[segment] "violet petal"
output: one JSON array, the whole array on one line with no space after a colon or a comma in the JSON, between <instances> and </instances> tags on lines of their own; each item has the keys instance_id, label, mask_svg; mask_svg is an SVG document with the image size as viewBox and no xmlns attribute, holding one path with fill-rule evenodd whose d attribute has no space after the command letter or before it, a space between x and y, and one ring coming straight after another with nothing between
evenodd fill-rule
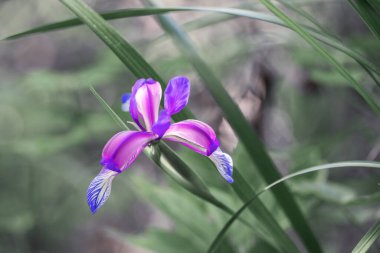
<instances>
[{"instance_id":1,"label":"violet petal","mask_svg":"<svg viewBox=\"0 0 380 253\"><path fill-rule=\"evenodd\" d=\"M159 114L157 122L152 126L152 131L160 137L161 137L165 134L166 130L170 127L171 122L170 121L170 116L167 112L166 110L161 110L160 114Z\"/></svg>"},{"instance_id":2,"label":"violet petal","mask_svg":"<svg viewBox=\"0 0 380 253\"><path fill-rule=\"evenodd\" d=\"M103 205L108 198L111 192L111 187L112 181L114 178L118 173L114 171L103 168L97 176L93 179L88 188L87 193L87 202L90 209L93 214Z\"/></svg>"},{"instance_id":3,"label":"violet petal","mask_svg":"<svg viewBox=\"0 0 380 253\"><path fill-rule=\"evenodd\" d=\"M158 137L154 133L148 132L128 131L124 131L116 134L108 141L103 150L102 155L101 165L108 169L119 173L123 171L130 166L137 157L149 143L149 142Z\"/></svg>"},{"instance_id":4,"label":"violet petal","mask_svg":"<svg viewBox=\"0 0 380 253\"><path fill-rule=\"evenodd\" d=\"M150 132L153 124L157 121L158 117L159 107L162 94L162 90L160 84L152 79L146 79L142 85L140 84L133 89L132 94L131 107L133 103L134 110L137 110L138 114L142 119L145 125L145 129ZM136 112L133 113L136 114Z\"/></svg>"},{"instance_id":5,"label":"violet petal","mask_svg":"<svg viewBox=\"0 0 380 253\"><path fill-rule=\"evenodd\" d=\"M186 120L171 125L164 135L162 139L178 142L184 145L201 154L208 156L212 154L219 146L219 142L216 137L214 130L207 124L197 120Z\"/></svg>"},{"instance_id":6,"label":"violet petal","mask_svg":"<svg viewBox=\"0 0 380 253\"><path fill-rule=\"evenodd\" d=\"M218 171L228 183L233 183L234 181L232 177L233 169L233 162L231 157L227 154L222 152L220 148L217 148L209 157L215 165Z\"/></svg>"},{"instance_id":7,"label":"violet petal","mask_svg":"<svg viewBox=\"0 0 380 253\"><path fill-rule=\"evenodd\" d=\"M169 82L167 87L165 91L165 95L164 102L165 108L170 115L176 114L184 108L188 102L190 91L190 81L185 77L181 76L177 76L177 77L172 78Z\"/></svg>"},{"instance_id":8,"label":"violet petal","mask_svg":"<svg viewBox=\"0 0 380 253\"><path fill-rule=\"evenodd\" d=\"M132 94L130 98L130 109L129 107L130 114L132 118L140 128L140 129L145 130L145 129L142 125L139 120L139 112L137 106L135 97L136 95L137 90L145 83L145 79L141 79L137 80L132 88Z\"/></svg>"}]
</instances>

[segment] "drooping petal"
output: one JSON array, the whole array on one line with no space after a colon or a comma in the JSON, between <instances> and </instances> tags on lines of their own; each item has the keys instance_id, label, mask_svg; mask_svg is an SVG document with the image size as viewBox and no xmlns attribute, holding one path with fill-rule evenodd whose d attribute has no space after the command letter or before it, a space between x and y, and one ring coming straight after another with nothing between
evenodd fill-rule
<instances>
[{"instance_id":1,"label":"drooping petal","mask_svg":"<svg viewBox=\"0 0 380 253\"><path fill-rule=\"evenodd\" d=\"M209 157L215 165L217 169L219 172L228 183L233 183L232 172L233 174L233 162L231 157L227 154L222 152L220 148L217 148Z\"/></svg>"},{"instance_id":2,"label":"drooping petal","mask_svg":"<svg viewBox=\"0 0 380 253\"><path fill-rule=\"evenodd\" d=\"M93 214L103 205L108 198L111 192L111 187L112 181L114 178L118 173L114 171L103 168L97 176L93 179L88 188L87 193L87 202L90 209Z\"/></svg>"},{"instance_id":3,"label":"drooping petal","mask_svg":"<svg viewBox=\"0 0 380 253\"><path fill-rule=\"evenodd\" d=\"M130 110L130 103L131 95L133 94L129 93L126 93L122 95L121 100L122 105L121 107L123 111L129 112Z\"/></svg>"},{"instance_id":4,"label":"drooping petal","mask_svg":"<svg viewBox=\"0 0 380 253\"><path fill-rule=\"evenodd\" d=\"M190 92L190 81L185 77L181 76L177 76L177 77L172 78L169 82L167 87L165 91L165 95L164 102L165 108L170 115L176 114L177 113L185 107L188 101Z\"/></svg>"},{"instance_id":5,"label":"drooping petal","mask_svg":"<svg viewBox=\"0 0 380 253\"><path fill-rule=\"evenodd\" d=\"M103 150L102 155L101 165L108 169L119 173L123 171L131 165L132 163L148 144L158 136L153 133L149 132L128 131L124 131L116 134L108 141Z\"/></svg>"},{"instance_id":6,"label":"drooping petal","mask_svg":"<svg viewBox=\"0 0 380 253\"><path fill-rule=\"evenodd\" d=\"M152 131L160 137L162 137L170 126L171 122L170 121L170 116L167 112L166 110L161 110L160 114L159 114L157 122L152 126Z\"/></svg>"},{"instance_id":7,"label":"drooping petal","mask_svg":"<svg viewBox=\"0 0 380 253\"><path fill-rule=\"evenodd\" d=\"M219 142L216 137L214 130L207 124L197 120L186 120L171 125L162 138L166 140L178 142L184 145L201 154L209 156L211 154L219 147Z\"/></svg>"},{"instance_id":8,"label":"drooping petal","mask_svg":"<svg viewBox=\"0 0 380 253\"><path fill-rule=\"evenodd\" d=\"M153 79L149 78L150 79L139 79L135 84L132 89L132 95L130 103L130 109L131 115L135 122L140 126L142 125L139 119L141 117L145 125L144 130L151 131L153 124L157 121L158 117L159 106L162 94L161 85Z\"/></svg>"}]
</instances>

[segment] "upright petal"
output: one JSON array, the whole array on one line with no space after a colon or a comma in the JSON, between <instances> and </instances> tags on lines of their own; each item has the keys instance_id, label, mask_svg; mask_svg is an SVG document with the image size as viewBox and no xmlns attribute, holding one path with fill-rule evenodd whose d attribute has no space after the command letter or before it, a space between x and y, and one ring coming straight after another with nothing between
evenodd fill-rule
<instances>
[{"instance_id":1,"label":"upright petal","mask_svg":"<svg viewBox=\"0 0 380 253\"><path fill-rule=\"evenodd\" d=\"M132 88L132 92L129 103L130 103L129 110L132 118L136 123L139 127L141 129L145 130L145 129L140 122L139 117L140 115L137 106L135 97L136 95L137 90L145 83L145 79L141 79L137 80Z\"/></svg>"},{"instance_id":2,"label":"upright petal","mask_svg":"<svg viewBox=\"0 0 380 253\"><path fill-rule=\"evenodd\" d=\"M232 172L233 174L233 162L231 157L227 154L222 152L220 148L217 148L209 157L215 165L218 171L228 183L233 183Z\"/></svg>"},{"instance_id":3,"label":"upright petal","mask_svg":"<svg viewBox=\"0 0 380 253\"><path fill-rule=\"evenodd\" d=\"M99 174L93 179L88 188L87 193L87 202L90 209L93 214L103 205L108 198L111 192L111 187L112 181L114 178L118 173L114 171L103 168Z\"/></svg>"},{"instance_id":4,"label":"upright petal","mask_svg":"<svg viewBox=\"0 0 380 253\"><path fill-rule=\"evenodd\" d=\"M158 136L150 132L127 131L123 131L116 134L108 141L103 150L102 155L101 165L108 169L119 173L123 171L130 166L137 157L148 144Z\"/></svg>"},{"instance_id":5,"label":"upright petal","mask_svg":"<svg viewBox=\"0 0 380 253\"><path fill-rule=\"evenodd\" d=\"M218 148L219 142L216 137L215 133L211 127L204 123L200 121L196 120L186 120L171 125L162 138L166 140L178 142L184 145L201 154L209 156Z\"/></svg>"},{"instance_id":6,"label":"upright petal","mask_svg":"<svg viewBox=\"0 0 380 253\"><path fill-rule=\"evenodd\" d=\"M139 117L141 117L145 125L145 129L150 132L153 124L157 121L158 117L159 106L162 94L161 85L153 79L149 78L150 79L139 79L135 84L132 89L132 96L130 102L130 108L131 116L140 127L142 125L140 121Z\"/></svg>"},{"instance_id":7,"label":"upright petal","mask_svg":"<svg viewBox=\"0 0 380 253\"><path fill-rule=\"evenodd\" d=\"M160 112L158 119L154 125L152 127L152 131L160 137L162 137L167 130L170 126L170 116L165 109Z\"/></svg>"},{"instance_id":8,"label":"upright petal","mask_svg":"<svg viewBox=\"0 0 380 253\"><path fill-rule=\"evenodd\" d=\"M190 92L190 81L185 77L181 76L177 76L177 77L172 78L169 82L167 87L165 91L165 98L164 102L165 108L170 115L176 114L177 113L185 107L188 101Z\"/></svg>"}]
</instances>

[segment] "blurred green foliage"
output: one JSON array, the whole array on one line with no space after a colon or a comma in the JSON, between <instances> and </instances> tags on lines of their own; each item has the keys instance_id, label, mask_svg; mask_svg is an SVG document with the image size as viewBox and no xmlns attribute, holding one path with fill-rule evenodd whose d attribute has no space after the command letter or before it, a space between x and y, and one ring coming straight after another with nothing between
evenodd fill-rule
<instances>
[{"instance_id":1,"label":"blurred green foliage","mask_svg":"<svg viewBox=\"0 0 380 253\"><path fill-rule=\"evenodd\" d=\"M88 87L93 85L125 120L119 106L120 95L129 89L135 80L113 54L106 48L85 27L0 44L1 66L0 101L0 252L142 252L143 247L155 252L204 252L229 216L183 190L143 159L115 180L111 198L99 214L91 216L86 204L86 189L92 178L98 173L100 152L107 139L120 130L91 94ZM266 143L271 155L284 175L310 166L334 161L358 159L379 160L379 129L380 121L351 89L347 88L347 82L316 53L297 38L283 33L282 29L237 19L223 22L191 33L204 57L219 77L225 81L226 87L240 107L246 93L261 98L261 103L249 102L247 117ZM327 252L345 252L351 250L378 217L379 183L380 173L372 171L348 169L334 172L323 171L289 181L289 186ZM149 18L115 22L116 26L131 38L159 73L166 77L180 74L187 75L193 80L190 106L198 117L213 125L223 137L229 129L224 127L219 111L196 77L189 64L161 34ZM301 7L313 14L325 26L330 13L323 13L324 8L331 8L337 12L343 6L353 21L345 23L336 22L330 32L341 37L345 44L353 47L378 66L380 62L380 45L346 3L326 3L319 8L317 4ZM261 238L271 237L248 212L242 216L256 226L254 232L238 223L234 224L220 248L220 252L272 252L276 250ZM186 149L178 149L181 156L204 180L214 194L236 210L243 204L214 171L204 170L207 159ZM55 18L67 18L63 6L36 1L23 6L18 17L19 26L51 22ZM267 186L240 145L222 139L223 146L233 151L234 161L254 189L258 190ZM338 51L328 50L368 90L379 100L379 88L353 60ZM284 229L290 227L272 194L266 192L261 199ZM20 1L6 1L0 4L3 22L10 20L9 11L21 6ZM111 1L107 4L95 0L93 5L101 10L119 8L119 1ZM15 24L9 24L3 32L10 34L22 29ZM48 8L59 8L62 12L55 16ZM38 67L41 58L50 59L48 64ZM350 27L350 33L339 32L341 26ZM379 245L374 245L373 252L378 250ZM73 53L69 48L78 48Z\"/></svg>"}]
</instances>

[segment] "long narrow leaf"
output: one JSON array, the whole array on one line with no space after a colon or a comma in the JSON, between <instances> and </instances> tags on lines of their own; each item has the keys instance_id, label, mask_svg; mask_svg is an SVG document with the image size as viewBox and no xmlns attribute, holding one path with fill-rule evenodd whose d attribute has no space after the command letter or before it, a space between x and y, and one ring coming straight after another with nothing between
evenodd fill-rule
<instances>
[{"instance_id":1,"label":"long narrow leaf","mask_svg":"<svg viewBox=\"0 0 380 253\"><path fill-rule=\"evenodd\" d=\"M380 9L376 9L377 6L371 4L371 1L365 0L348 0L351 5L357 12L362 19L367 25L371 31L376 37L376 38L380 40Z\"/></svg>"},{"instance_id":2,"label":"long narrow leaf","mask_svg":"<svg viewBox=\"0 0 380 253\"><path fill-rule=\"evenodd\" d=\"M207 7L198 7L193 7L147 8L141 9L137 9L119 10L110 12L106 12L101 14L104 19L108 20L125 18L137 16L153 15L162 13L173 12L196 11L200 11L215 12L239 17L243 17L266 22L286 27L291 29L293 28L287 26L287 25L277 18L266 14L248 10L229 8ZM334 38L315 30L305 27L310 33L314 37L318 40L346 54L372 71L380 75L380 70L373 64L356 52L342 44ZM1 40L13 39L37 33L54 31L55 30L67 28L83 24L83 22L79 19L71 19L42 26L6 37ZM213 25L213 22L209 23Z\"/></svg>"},{"instance_id":3,"label":"long narrow leaf","mask_svg":"<svg viewBox=\"0 0 380 253\"><path fill-rule=\"evenodd\" d=\"M171 35L181 51L187 58L204 82L206 87L222 110L225 117L242 143L249 154L251 161L256 164L259 171L268 184L281 177L274 164L261 142L242 113L224 88L222 83L216 76L213 71L202 58L199 54L186 33L169 17L165 15L158 15L158 20L163 28ZM273 192L280 205L307 248L312 252L322 252L319 244L295 200L286 185L282 185ZM246 201L246 194L252 195L253 191L249 185L241 175L238 180L233 186L234 190L238 193L239 197ZM153 0L148 0L149 4L154 4Z\"/></svg>"},{"instance_id":4,"label":"long narrow leaf","mask_svg":"<svg viewBox=\"0 0 380 253\"><path fill-rule=\"evenodd\" d=\"M326 59L330 64L336 68L336 69L348 82L362 97L376 114L380 115L380 107L378 104L368 93L351 75L326 49L319 45L319 44L314 37L300 25L295 22L290 18L283 12L272 3L268 0L260 0L260 2L268 8L272 13L278 17L290 28L300 35L303 39Z\"/></svg>"},{"instance_id":5,"label":"long narrow leaf","mask_svg":"<svg viewBox=\"0 0 380 253\"><path fill-rule=\"evenodd\" d=\"M243 212L247 208L256 201L257 201L259 196L271 189L280 185L284 182L292 178L318 171L323 170L339 168L352 167L358 167L373 168L380 169L380 163L375 162L359 161L347 161L345 162L340 162L321 165L308 168L288 175L278 180L267 186L262 190L255 195L251 197L249 201L248 201L230 218L217 235L211 244L208 250L208 253L215 252L220 244L224 236L228 230L235 221ZM379 236L380 231L373 229L369 236L364 240L362 239L359 244L366 248L364 245L371 245L375 239ZM368 244L365 242L363 241L368 241ZM366 252L364 251L358 251L361 252ZM379 224L376 225L379 226ZM379 229L379 227L376 228Z\"/></svg>"},{"instance_id":6,"label":"long narrow leaf","mask_svg":"<svg viewBox=\"0 0 380 253\"><path fill-rule=\"evenodd\" d=\"M369 230L358 243L353 250L352 253L366 253L370 248L376 241L380 236L380 218Z\"/></svg>"}]
</instances>

